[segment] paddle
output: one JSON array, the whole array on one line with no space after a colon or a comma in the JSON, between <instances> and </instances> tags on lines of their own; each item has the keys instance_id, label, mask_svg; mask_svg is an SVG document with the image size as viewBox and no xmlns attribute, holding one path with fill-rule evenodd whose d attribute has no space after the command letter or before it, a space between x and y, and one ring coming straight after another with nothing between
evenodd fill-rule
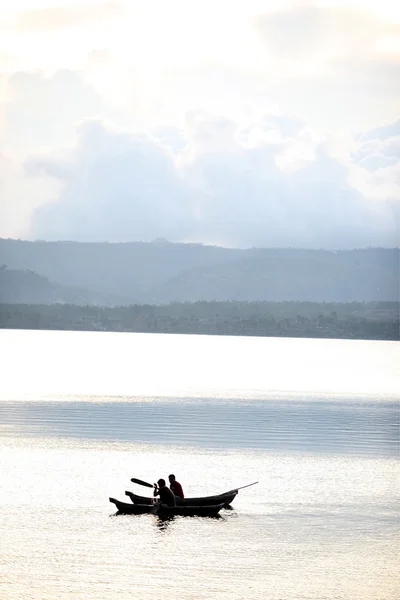
<instances>
[{"instance_id":1,"label":"paddle","mask_svg":"<svg viewBox=\"0 0 400 600\"><path fill-rule=\"evenodd\" d=\"M132 482L146 487L153 488L154 488L154 485L136 478L131 478L131 480Z\"/></svg>"},{"instance_id":2,"label":"paddle","mask_svg":"<svg viewBox=\"0 0 400 600\"><path fill-rule=\"evenodd\" d=\"M154 504L153 505L149 512L150 514L157 515L160 507L160 503L158 502Z\"/></svg>"},{"instance_id":3,"label":"paddle","mask_svg":"<svg viewBox=\"0 0 400 600\"><path fill-rule=\"evenodd\" d=\"M151 484L147 482L135 478L131 478L131 480L132 482L146 487L152 488L155 487ZM237 491L254 485L258 483L258 481L230 490L230 492Z\"/></svg>"},{"instance_id":4,"label":"paddle","mask_svg":"<svg viewBox=\"0 0 400 600\"><path fill-rule=\"evenodd\" d=\"M132 482L146 487L153 488L154 488L154 485L136 478L131 478ZM152 514L157 515L160 507L160 503L156 502L152 507L149 512ZM126 495L129 495L129 492L126 492Z\"/></svg>"},{"instance_id":5,"label":"paddle","mask_svg":"<svg viewBox=\"0 0 400 600\"><path fill-rule=\"evenodd\" d=\"M229 491L231 492L238 491L238 490L246 488L254 485L258 483L258 481L254 482L250 484L247 484L247 485L232 489L232 490Z\"/></svg>"}]
</instances>

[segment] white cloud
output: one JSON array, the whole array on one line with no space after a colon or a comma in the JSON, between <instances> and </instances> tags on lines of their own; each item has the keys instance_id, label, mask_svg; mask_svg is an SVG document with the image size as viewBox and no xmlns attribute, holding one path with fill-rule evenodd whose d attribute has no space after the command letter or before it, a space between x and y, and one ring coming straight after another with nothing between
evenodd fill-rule
<instances>
[{"instance_id":1,"label":"white cloud","mask_svg":"<svg viewBox=\"0 0 400 600\"><path fill-rule=\"evenodd\" d=\"M30 151L58 144L74 141L76 122L99 113L106 117L107 109L103 101L92 87L84 83L79 73L69 70L60 70L50 77L45 77L41 72L18 72L8 78L8 84L7 101L3 104L4 116L4 126L3 130L4 140L9 151L25 154Z\"/></svg>"},{"instance_id":2,"label":"white cloud","mask_svg":"<svg viewBox=\"0 0 400 600\"><path fill-rule=\"evenodd\" d=\"M400 118L393 123L387 123L374 128L366 132L360 136L362 140L373 140L390 139L394 137L400 136Z\"/></svg>"},{"instance_id":3,"label":"white cloud","mask_svg":"<svg viewBox=\"0 0 400 600\"><path fill-rule=\"evenodd\" d=\"M350 172L350 180L361 192L367 198L389 203L392 208L394 218L397 219L398 237L400 233L399 211L400 203L400 120L368 131L361 135L357 150L354 155L354 163Z\"/></svg>"},{"instance_id":4,"label":"white cloud","mask_svg":"<svg viewBox=\"0 0 400 600\"><path fill-rule=\"evenodd\" d=\"M77 148L61 159L43 158L31 159L28 164L30 173L45 174L62 182L62 191L55 202L38 209L33 222L33 236L42 238L112 241L124 240L150 240L160 236L171 238L179 237L179 232L187 229L187 208L183 191L183 184L176 170L170 153L149 135L140 133L130 135L108 131L100 122L89 121L80 125Z\"/></svg>"},{"instance_id":5,"label":"white cloud","mask_svg":"<svg viewBox=\"0 0 400 600\"><path fill-rule=\"evenodd\" d=\"M91 80L103 97L124 113L123 118L161 125L181 123L186 112L199 108L225 115L236 120L276 108L284 112L294 113L315 126L332 130L339 128L358 130L397 116L399 53L395 42L400 25L381 16L390 4L381 1L373 14L361 9L360 2L347 2L347 6L340 6L338 2L295 2L250 0L244 3L172 0L167 3L161 1L135 2L95 2L86 0L48 8L37 1L31 3L31 10L15 13L16 26L0 37L0 52L21 70L39 69L48 74L61 69L78 70L86 81ZM107 53L107 59L95 66L92 59L96 52ZM364 0L365 8L374 6ZM23 31L18 27L18 22L26 27Z\"/></svg>"},{"instance_id":6,"label":"white cloud","mask_svg":"<svg viewBox=\"0 0 400 600\"><path fill-rule=\"evenodd\" d=\"M3 193L0 199L0 235L18 235L29 230L30 218L37 206L30 235L95 239L150 239L158 237L235 245L342 245L391 244L395 234L398 196L399 137L398 102L400 87L398 41L399 24L389 2L382 0L372 14L363 9L375 7L372 0L341 2L322 0L296 2L251 0L244 3L172 0L168 3L154 0L145 3L54 0L51 7L43 0L14 0L0 18L0 60L4 73L0 78L0 151L8 158L3 160ZM26 171L20 164L28 156ZM104 126L106 120L116 125Z\"/></svg>"},{"instance_id":7,"label":"white cloud","mask_svg":"<svg viewBox=\"0 0 400 600\"><path fill-rule=\"evenodd\" d=\"M72 27L78 27L105 19L109 18L117 13L121 11L121 5L116 2L104 2L106 3L70 5L58 6L29 9L21 12L18 16L16 25L17 29L24 31L32 31L40 33L47 31Z\"/></svg>"},{"instance_id":8,"label":"white cloud","mask_svg":"<svg viewBox=\"0 0 400 600\"><path fill-rule=\"evenodd\" d=\"M349 157L348 147L342 154L329 139L323 139L297 120L271 115L253 126L259 131L279 130L279 136L252 144L252 127L242 128L235 122L201 112L188 115L185 131L172 130L161 132L162 140L147 134L122 134L106 128L99 122L87 122L80 127L78 146L60 158L35 158L30 161L30 169L57 179L64 186L57 199L38 210L33 221L31 236L51 239L108 240L151 240L160 236L175 241L199 241L230 246L290 246L338 248L373 245L394 246L397 242L394 206L400 197L395 183L400 161L390 168L369 172ZM367 150L363 144L353 140L364 160Z\"/></svg>"},{"instance_id":9,"label":"white cloud","mask_svg":"<svg viewBox=\"0 0 400 600\"><path fill-rule=\"evenodd\" d=\"M390 52L390 40L400 35L400 25L383 20L375 14L350 6L321 6L314 2L305 2L280 10L256 15L253 20L254 30L264 46L264 51L276 67L264 90L274 99L283 112L295 112L314 125L333 131L337 129L350 129L354 132L386 119L394 120L398 115L398 101L400 90L400 54L394 49Z\"/></svg>"},{"instance_id":10,"label":"white cloud","mask_svg":"<svg viewBox=\"0 0 400 600\"><path fill-rule=\"evenodd\" d=\"M39 176L34 179L28 177L20 162L7 155L0 153L0 235L4 237L25 238L29 237L32 217L38 207L58 197L59 189L59 184L57 180L50 181L48 177Z\"/></svg>"},{"instance_id":11,"label":"white cloud","mask_svg":"<svg viewBox=\"0 0 400 600\"><path fill-rule=\"evenodd\" d=\"M378 18L375 14L349 6L319 6L311 1L288 7L284 9L255 16L253 21L255 30L271 53L279 59L283 58L295 62L305 60L318 61L345 56L350 57L369 56L375 52L378 42L384 37L398 31L398 27Z\"/></svg>"}]
</instances>

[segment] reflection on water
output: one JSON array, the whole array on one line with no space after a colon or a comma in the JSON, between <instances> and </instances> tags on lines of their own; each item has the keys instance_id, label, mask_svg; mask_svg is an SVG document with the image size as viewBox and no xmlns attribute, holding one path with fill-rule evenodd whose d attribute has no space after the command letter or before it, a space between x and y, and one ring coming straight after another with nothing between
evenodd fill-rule
<instances>
[{"instance_id":1,"label":"reflection on water","mask_svg":"<svg viewBox=\"0 0 400 600\"><path fill-rule=\"evenodd\" d=\"M167 517L163 517L157 516L154 520L156 526L159 530L163 532L167 531L169 524L174 521L175 517L173 516Z\"/></svg>"},{"instance_id":2,"label":"reflection on water","mask_svg":"<svg viewBox=\"0 0 400 600\"><path fill-rule=\"evenodd\" d=\"M395 458L388 458L296 452L274 452L258 450L209 449L138 445L130 442L89 441L82 449L82 439L31 438L3 439L0 455L2 470L0 502L3 519L1 523L0 597L8 600L66 598L109 600L116 597L126 600L137 594L148 599L164 593L187 600L194 598L270 598L277 600L283 598L393 600L398 582L398 544L399 522L398 466ZM123 500L125 489L143 490L129 481L131 476L149 479L168 474L172 470L176 471L188 495L218 493L259 478L259 484L239 492L231 511L223 511L221 519L176 517L164 523L152 515L115 515L114 508L108 501L110 494Z\"/></svg>"},{"instance_id":3,"label":"reflection on water","mask_svg":"<svg viewBox=\"0 0 400 600\"><path fill-rule=\"evenodd\" d=\"M398 542L400 529L398 400L394 391L393 346L359 343L349 364L349 346L309 340L291 346L289 341L217 341L212 360L229 357L231 369L250 361L252 368L232 378L247 390L246 395L222 386L228 379L228 366L219 377L207 361L189 371L197 398L189 397L185 385L178 396L142 397L126 370L122 386L101 372L95 383L91 355L102 364L125 365L140 354L143 341L149 362L144 374L160 372L165 384L168 375L158 348L159 336L57 335L45 336L35 332L6 333L12 347L4 358L6 391L0 403L0 598L8 600L127 600L137 596L145 600L163 595L184 600L234 599L269 600L394 600L399 591ZM219 519L176 517L163 520L154 515L115 515L115 507L108 502L110 496L126 501L125 489L144 495L152 492L130 482L131 476L150 482L175 471L188 496L216 494L258 480L259 484L240 491L230 510L221 511ZM168 361L185 365L192 356L197 336L169 336L163 336L163 353L171 342ZM367 382L391 391L391 398L377 398L371 392L352 396L365 359L368 364ZM312 369L292 373L286 360L298 353L302 364L322 365L329 384L325 390L319 375L313 385ZM274 358L278 374L265 375L265 354ZM284 382L284 371L289 372L287 385L275 391L265 381ZM302 394L286 394L295 381L304 383ZM199 357L212 348L211 339L199 342ZM219 380L218 394L204 394L204 388ZM46 383L41 362L55 366ZM125 386L130 394L119 398L106 396L120 393ZM38 351L32 359L36 372L26 356L36 347ZM324 362L327 356L335 357L330 367ZM83 347L88 367L81 362ZM53 343L43 350L43 339ZM138 373L139 389L145 378ZM30 402L22 399L30 392Z\"/></svg>"},{"instance_id":4,"label":"reflection on water","mask_svg":"<svg viewBox=\"0 0 400 600\"><path fill-rule=\"evenodd\" d=\"M33 435L139 442L150 444L167 444L213 448L231 447L325 452L394 455L398 452L399 414L397 402L375 403L371 401L298 402L271 399L263 402L238 401L234 399L227 401L206 398L175 401L155 400L124 402L115 401L101 402L0 402L0 418L4 436Z\"/></svg>"}]
</instances>

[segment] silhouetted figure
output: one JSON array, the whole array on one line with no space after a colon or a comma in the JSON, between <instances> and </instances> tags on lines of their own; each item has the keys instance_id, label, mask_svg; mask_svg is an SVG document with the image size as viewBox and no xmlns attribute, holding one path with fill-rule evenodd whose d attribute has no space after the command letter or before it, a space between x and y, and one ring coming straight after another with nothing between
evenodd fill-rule
<instances>
[{"instance_id":1,"label":"silhouetted figure","mask_svg":"<svg viewBox=\"0 0 400 600\"><path fill-rule=\"evenodd\" d=\"M157 483L158 484L154 484L154 494L153 492L154 497L159 496L160 498L160 503L169 506L176 506L176 501L174 493L167 487L164 479L159 479Z\"/></svg>"},{"instance_id":2,"label":"silhouetted figure","mask_svg":"<svg viewBox=\"0 0 400 600\"><path fill-rule=\"evenodd\" d=\"M176 479L174 474L170 474L168 478L170 483L170 488L176 497L183 499L184 497L184 493L181 485Z\"/></svg>"}]
</instances>

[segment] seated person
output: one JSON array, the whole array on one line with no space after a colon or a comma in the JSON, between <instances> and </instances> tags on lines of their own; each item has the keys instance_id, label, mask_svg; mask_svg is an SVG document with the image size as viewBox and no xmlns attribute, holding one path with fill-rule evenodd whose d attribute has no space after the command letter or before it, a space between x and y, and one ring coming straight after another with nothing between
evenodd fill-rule
<instances>
[{"instance_id":1,"label":"seated person","mask_svg":"<svg viewBox=\"0 0 400 600\"><path fill-rule=\"evenodd\" d=\"M176 497L183 499L184 495L183 490L181 485L176 479L174 474L170 474L169 476L170 488Z\"/></svg>"},{"instance_id":2,"label":"seated person","mask_svg":"<svg viewBox=\"0 0 400 600\"><path fill-rule=\"evenodd\" d=\"M176 501L175 496L171 490L167 487L164 479L159 479L157 483L158 484L154 484L154 497L159 496L160 498L160 503L171 507L176 506Z\"/></svg>"}]
</instances>

